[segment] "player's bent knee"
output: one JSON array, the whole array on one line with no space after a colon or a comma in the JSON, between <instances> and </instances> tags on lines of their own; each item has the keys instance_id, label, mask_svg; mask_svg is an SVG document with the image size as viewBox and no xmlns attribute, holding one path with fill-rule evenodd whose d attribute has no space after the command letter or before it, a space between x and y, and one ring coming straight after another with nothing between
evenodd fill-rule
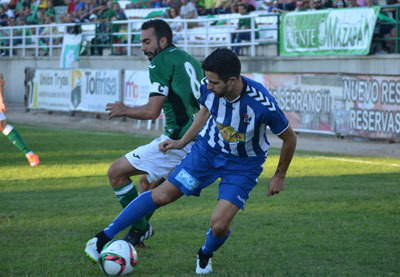
<instances>
[{"instance_id":1,"label":"player's bent knee","mask_svg":"<svg viewBox=\"0 0 400 277\"><path fill-rule=\"evenodd\" d=\"M108 178L110 183L114 188L114 184L116 184L116 179L117 181L118 177L116 173L116 170L113 163L108 170Z\"/></svg>"},{"instance_id":2,"label":"player's bent knee","mask_svg":"<svg viewBox=\"0 0 400 277\"><path fill-rule=\"evenodd\" d=\"M223 221L220 221L212 219L211 222L211 230L215 237L220 238L224 237L229 233L230 225Z\"/></svg>"},{"instance_id":3,"label":"player's bent knee","mask_svg":"<svg viewBox=\"0 0 400 277\"><path fill-rule=\"evenodd\" d=\"M125 185L129 183L130 181L129 176L125 176L124 174L121 174L121 171L118 166L113 163L110 167L108 171L108 178L110 183L112 187L117 188Z\"/></svg>"}]
</instances>

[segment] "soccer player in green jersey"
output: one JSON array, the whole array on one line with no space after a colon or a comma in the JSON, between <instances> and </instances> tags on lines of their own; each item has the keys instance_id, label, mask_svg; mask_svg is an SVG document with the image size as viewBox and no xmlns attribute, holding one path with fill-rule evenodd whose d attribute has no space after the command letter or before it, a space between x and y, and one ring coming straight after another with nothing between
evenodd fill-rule
<instances>
[{"instance_id":1,"label":"soccer player in green jersey","mask_svg":"<svg viewBox=\"0 0 400 277\"><path fill-rule=\"evenodd\" d=\"M35 167L39 164L39 157L30 150L18 132L12 125L8 124L6 120L5 113L7 109L3 98L5 82L1 73L0 76L0 130L18 149L24 153L27 159L30 166Z\"/></svg>"},{"instance_id":2,"label":"soccer player in green jersey","mask_svg":"<svg viewBox=\"0 0 400 277\"><path fill-rule=\"evenodd\" d=\"M158 19L145 22L141 28L141 49L151 62L148 66L151 84L148 103L139 107L127 107L122 102L109 103L106 108L110 118L119 117L127 117L140 120L153 120L157 118L163 109L166 119L165 133L148 144L137 148L118 159L110 166L108 173L109 180L123 208L127 206L138 194L136 189L130 177L136 175L143 175L139 183L139 192L141 193L156 186L166 179L172 171L186 155L190 151L192 144L190 144L183 149L170 151L165 155L159 151L158 146L163 140L181 138L192 124L195 115L199 110L200 82L204 75L200 63L186 52L175 47L172 43L172 32L170 26L163 20ZM153 235L154 231L147 218L143 218L133 225L124 239L129 241L135 246L141 246L144 240ZM90 253L90 248L86 247L86 252L91 259L96 261L98 253ZM88 244L95 243L89 240Z\"/></svg>"}]
</instances>

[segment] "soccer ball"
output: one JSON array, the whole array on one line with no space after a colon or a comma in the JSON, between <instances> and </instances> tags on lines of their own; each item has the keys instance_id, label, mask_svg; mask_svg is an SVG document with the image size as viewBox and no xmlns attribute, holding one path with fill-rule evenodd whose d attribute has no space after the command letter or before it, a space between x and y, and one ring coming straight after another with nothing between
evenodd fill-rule
<instances>
[{"instance_id":1,"label":"soccer ball","mask_svg":"<svg viewBox=\"0 0 400 277\"><path fill-rule=\"evenodd\" d=\"M106 244L100 254L100 259L99 263L101 269L105 274L114 276L117 275L125 275L131 273L136 265L137 259L137 253L135 249L132 244L124 240L113 240Z\"/></svg>"}]
</instances>

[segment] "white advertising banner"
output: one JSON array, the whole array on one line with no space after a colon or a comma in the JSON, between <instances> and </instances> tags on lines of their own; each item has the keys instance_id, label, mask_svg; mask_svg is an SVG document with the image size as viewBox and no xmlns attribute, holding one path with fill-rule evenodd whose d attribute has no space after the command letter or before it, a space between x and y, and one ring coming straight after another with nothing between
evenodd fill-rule
<instances>
[{"instance_id":1,"label":"white advertising banner","mask_svg":"<svg viewBox=\"0 0 400 277\"><path fill-rule=\"evenodd\" d=\"M70 107L71 74L71 70L53 70L31 70L30 73L31 79L27 81L30 91L28 101L28 107L32 109L38 108L43 109L65 111L69 111Z\"/></svg>"},{"instance_id":2,"label":"white advertising banner","mask_svg":"<svg viewBox=\"0 0 400 277\"><path fill-rule=\"evenodd\" d=\"M106 104L109 103L113 103L116 101L121 101L121 75L120 70L82 70L73 70L73 82L71 94L71 110L75 110L93 112L105 112Z\"/></svg>"},{"instance_id":3,"label":"white advertising banner","mask_svg":"<svg viewBox=\"0 0 400 277\"><path fill-rule=\"evenodd\" d=\"M121 100L121 70L109 70L63 69L58 70L50 69L43 69L37 70L29 67L26 81L29 93L28 98L28 108L32 108L62 111L74 111L97 112L105 113L106 104Z\"/></svg>"},{"instance_id":4,"label":"white advertising banner","mask_svg":"<svg viewBox=\"0 0 400 277\"><path fill-rule=\"evenodd\" d=\"M149 77L149 74L147 70L125 70L124 90L123 101L125 105L133 107L145 105L148 101L149 97L149 93L151 85Z\"/></svg>"}]
</instances>

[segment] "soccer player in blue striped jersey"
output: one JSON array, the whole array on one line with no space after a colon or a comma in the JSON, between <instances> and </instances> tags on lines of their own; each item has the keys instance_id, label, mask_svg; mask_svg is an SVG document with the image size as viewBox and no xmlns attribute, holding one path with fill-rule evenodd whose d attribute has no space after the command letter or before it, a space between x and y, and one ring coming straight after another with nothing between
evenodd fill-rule
<instances>
[{"instance_id":1,"label":"soccer player in blue striped jersey","mask_svg":"<svg viewBox=\"0 0 400 277\"><path fill-rule=\"evenodd\" d=\"M192 125L180 140L167 140L159 144L160 151L164 153L173 149L180 149L192 141L197 137L197 141L193 146L190 152L175 169L166 181L152 191L142 194L129 204L115 220L106 228L96 235L97 241L97 251L101 250L103 246L119 232L144 215L158 208L174 201L184 195L200 195L201 190L220 178L218 200L217 204L211 218L211 225L206 235L205 243L197 252L196 274L207 274L212 272L211 258L213 254L229 237L231 230L231 222L239 210L243 210L250 192L255 186L262 171L269 145L266 130L267 126L283 140L279 161L275 173L268 182L268 196L276 194L283 190L287 171L296 147L296 136L287 119L278 106L276 101L262 85L250 79L240 75L241 69L240 59L230 50L226 49L217 49L204 60L202 66L205 71L205 83L201 88L201 108Z\"/></svg>"}]
</instances>

